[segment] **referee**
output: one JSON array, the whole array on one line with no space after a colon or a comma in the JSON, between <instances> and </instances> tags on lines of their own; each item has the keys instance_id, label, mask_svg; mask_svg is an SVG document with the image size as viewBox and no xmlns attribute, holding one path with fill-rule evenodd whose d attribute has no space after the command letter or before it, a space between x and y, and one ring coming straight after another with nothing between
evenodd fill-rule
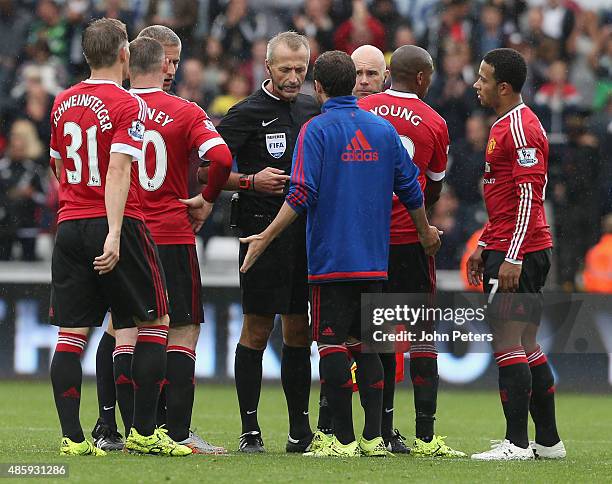
<instances>
[{"instance_id":1,"label":"referee","mask_svg":"<svg viewBox=\"0 0 612 484\"><path fill-rule=\"evenodd\" d=\"M289 412L289 433L286 452L304 452L312 439L308 410L311 375L310 362L310 343L307 313L308 298L305 221L305 215L282 235L246 274L240 274L241 299L244 316L242 330L235 357L235 380L242 422L239 450L245 452L264 452L257 415L262 375L262 357L277 314L282 317L283 345L281 364L281 378ZM238 223L242 237L262 232L274 218L282 205L296 139L303 124L319 113L319 107L314 98L299 93L308 69L310 54L307 38L294 32L282 32L268 42L265 64L269 77L256 92L230 109L217 127L236 159L238 173L232 173L225 188L240 192ZM242 265L247 249L247 245L241 244L239 258ZM207 178L206 168L200 168L200 181L205 182Z\"/></svg>"}]
</instances>

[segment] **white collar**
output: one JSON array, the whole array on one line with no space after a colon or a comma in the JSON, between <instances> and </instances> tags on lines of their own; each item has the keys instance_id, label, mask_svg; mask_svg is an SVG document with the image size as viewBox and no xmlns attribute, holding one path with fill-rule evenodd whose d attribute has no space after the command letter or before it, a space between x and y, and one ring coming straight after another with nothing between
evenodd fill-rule
<instances>
[{"instance_id":1,"label":"white collar","mask_svg":"<svg viewBox=\"0 0 612 484\"><path fill-rule=\"evenodd\" d=\"M163 92L163 90L159 88L132 88L131 87L130 92L136 94L146 94L156 92Z\"/></svg>"},{"instance_id":2,"label":"white collar","mask_svg":"<svg viewBox=\"0 0 612 484\"><path fill-rule=\"evenodd\" d=\"M417 95L413 93L409 92L404 92L391 89L387 89L386 91L383 91L387 94L396 97L412 99L419 99Z\"/></svg>"},{"instance_id":3,"label":"white collar","mask_svg":"<svg viewBox=\"0 0 612 484\"><path fill-rule=\"evenodd\" d=\"M122 86L111 80L101 79L87 79L81 82L83 82L89 84L99 85L100 84L109 84L114 85L123 89Z\"/></svg>"},{"instance_id":4,"label":"white collar","mask_svg":"<svg viewBox=\"0 0 612 484\"><path fill-rule=\"evenodd\" d=\"M273 94L265 87L268 82L271 82L271 79L267 79L263 81L261 87L266 94L272 98L276 100L281 101L281 99Z\"/></svg>"},{"instance_id":5,"label":"white collar","mask_svg":"<svg viewBox=\"0 0 612 484\"><path fill-rule=\"evenodd\" d=\"M504 119L509 116L516 111L519 111L525 107L525 105L522 101L521 103L512 109L501 117L496 120L491 127L495 126L497 124Z\"/></svg>"}]
</instances>

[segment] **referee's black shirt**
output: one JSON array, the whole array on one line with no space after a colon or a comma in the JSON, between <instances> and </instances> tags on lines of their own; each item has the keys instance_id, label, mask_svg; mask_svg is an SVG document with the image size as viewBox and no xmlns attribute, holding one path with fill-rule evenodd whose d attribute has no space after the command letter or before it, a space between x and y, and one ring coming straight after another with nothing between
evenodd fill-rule
<instances>
[{"instance_id":1,"label":"referee's black shirt","mask_svg":"<svg viewBox=\"0 0 612 484\"><path fill-rule=\"evenodd\" d=\"M231 108L217 127L218 130L236 159L238 171L245 174L254 174L269 166L284 170L285 174L290 175L294 148L301 126L311 118L320 113L320 107L313 97L301 94L293 101L289 102L282 100L266 90L263 86L272 81L266 80L260 89ZM275 215L284 201L284 197L264 195L251 192L242 192L241 197L241 206L247 205L250 211L260 212ZM255 189L257 189L257 180L255 180Z\"/></svg>"}]
</instances>

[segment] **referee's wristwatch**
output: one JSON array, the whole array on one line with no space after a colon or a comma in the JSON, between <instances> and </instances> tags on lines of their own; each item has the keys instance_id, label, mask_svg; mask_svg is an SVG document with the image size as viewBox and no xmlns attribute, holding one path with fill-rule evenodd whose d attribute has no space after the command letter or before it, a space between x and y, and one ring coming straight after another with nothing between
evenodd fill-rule
<instances>
[{"instance_id":1,"label":"referee's wristwatch","mask_svg":"<svg viewBox=\"0 0 612 484\"><path fill-rule=\"evenodd\" d=\"M244 175L239 178L239 188L244 191L254 190L254 185L253 181L254 175Z\"/></svg>"}]
</instances>

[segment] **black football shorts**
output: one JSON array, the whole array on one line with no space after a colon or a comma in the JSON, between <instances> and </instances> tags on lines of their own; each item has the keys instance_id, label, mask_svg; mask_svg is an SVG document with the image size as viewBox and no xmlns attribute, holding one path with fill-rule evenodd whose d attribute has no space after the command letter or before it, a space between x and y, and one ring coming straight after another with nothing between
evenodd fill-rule
<instances>
[{"instance_id":1,"label":"black football shorts","mask_svg":"<svg viewBox=\"0 0 612 484\"><path fill-rule=\"evenodd\" d=\"M484 265L484 292L489 294L487 312L488 316L494 321L515 321L539 324L543 308L543 296L542 292L551 264L552 249L546 249L526 254L523 260L518 290L513 293L501 293L497 291L499 269L505 258L505 252L489 250L484 250L482 254Z\"/></svg>"},{"instance_id":2,"label":"black football shorts","mask_svg":"<svg viewBox=\"0 0 612 484\"><path fill-rule=\"evenodd\" d=\"M313 341L323 344L336 345L344 344L351 336L361 342L362 338L361 315L361 293L382 293L382 281L369 281L334 282L317 284L311 284L309 290L309 319Z\"/></svg>"},{"instance_id":3,"label":"black football shorts","mask_svg":"<svg viewBox=\"0 0 612 484\"><path fill-rule=\"evenodd\" d=\"M246 273L240 273L240 283L243 314L307 314L308 294L306 244L306 221L304 216L297 219L274 240ZM242 237L260 233L274 220L274 215L250 212L245 209L241 215L240 229ZM240 244L239 262L242 266L248 248L246 244Z\"/></svg>"},{"instance_id":4,"label":"black football shorts","mask_svg":"<svg viewBox=\"0 0 612 484\"><path fill-rule=\"evenodd\" d=\"M51 324L62 327L100 327L107 311L112 311L114 329L133 327L140 321L151 321L168 314L168 304L165 277L156 246L144 223L135 219L125 217L122 226L119 262L109 274L99 275L93 268L94 259L102 254L108 231L107 218L70 220L59 223L52 260L52 278L50 316Z\"/></svg>"},{"instance_id":5,"label":"black football shorts","mask_svg":"<svg viewBox=\"0 0 612 484\"><path fill-rule=\"evenodd\" d=\"M192 324L199 324L204 322L202 302L202 286L199 265L195 245L184 244L168 245L159 244L158 249L166 278L167 288L170 305L169 317L171 327Z\"/></svg>"},{"instance_id":6,"label":"black football shorts","mask_svg":"<svg viewBox=\"0 0 612 484\"><path fill-rule=\"evenodd\" d=\"M383 286L385 293L435 293L436 279L435 258L427 255L420 243L414 243L412 244L390 245L388 269L388 279Z\"/></svg>"}]
</instances>

